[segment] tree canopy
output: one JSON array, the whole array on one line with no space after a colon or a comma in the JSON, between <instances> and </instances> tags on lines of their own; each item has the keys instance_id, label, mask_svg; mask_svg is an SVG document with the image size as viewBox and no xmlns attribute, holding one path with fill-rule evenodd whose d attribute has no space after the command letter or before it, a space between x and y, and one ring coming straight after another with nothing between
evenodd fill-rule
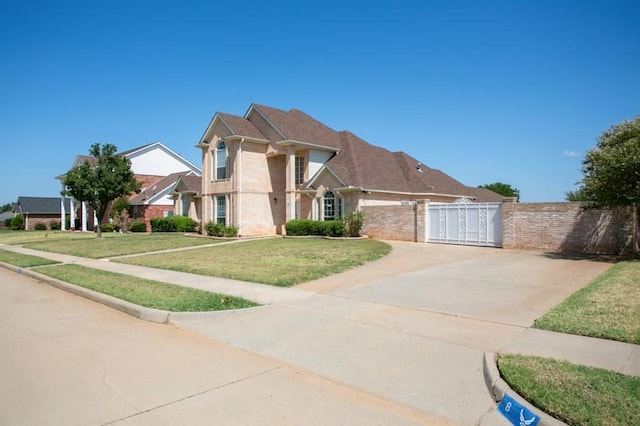
<instances>
[{"instance_id":1,"label":"tree canopy","mask_svg":"<svg viewBox=\"0 0 640 426\"><path fill-rule=\"evenodd\" d=\"M506 197L515 197L519 202L520 192L518 189L513 187L509 184L504 183L500 182L495 182L488 184L484 185L480 185L479 188L485 188L497 193Z\"/></svg>"},{"instance_id":2,"label":"tree canopy","mask_svg":"<svg viewBox=\"0 0 640 426\"><path fill-rule=\"evenodd\" d=\"M101 238L101 227L100 222L106 212L110 202L124 196L140 191L140 183L137 182L131 169L131 163L127 158L117 155L117 148L111 144L100 145L96 143L91 146L89 153L96 161L86 161L69 171L63 180L64 186L63 195L71 196L79 201L83 201L93 208L98 218L97 237Z\"/></svg>"},{"instance_id":3,"label":"tree canopy","mask_svg":"<svg viewBox=\"0 0 640 426\"><path fill-rule=\"evenodd\" d=\"M0 213L12 211L12 205L13 207L12 203L7 203L1 206L0 207Z\"/></svg>"},{"instance_id":4,"label":"tree canopy","mask_svg":"<svg viewBox=\"0 0 640 426\"><path fill-rule=\"evenodd\" d=\"M599 136L596 147L588 151L583 162L582 170L583 176L579 191L583 193L591 207L631 207L632 227L631 231L633 248L634 252L638 250L638 205L640 201L640 115L630 120L625 120L605 131Z\"/></svg>"}]
</instances>

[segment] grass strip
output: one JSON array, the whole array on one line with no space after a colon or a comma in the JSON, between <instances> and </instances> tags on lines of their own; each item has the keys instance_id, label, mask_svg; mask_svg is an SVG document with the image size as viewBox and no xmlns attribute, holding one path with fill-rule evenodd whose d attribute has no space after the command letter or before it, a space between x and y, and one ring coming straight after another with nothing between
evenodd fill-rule
<instances>
[{"instance_id":1,"label":"grass strip","mask_svg":"<svg viewBox=\"0 0 640 426\"><path fill-rule=\"evenodd\" d=\"M52 260L30 255L22 254L0 249L0 262L6 263L20 267L27 268L31 267L55 264L60 262Z\"/></svg>"},{"instance_id":2,"label":"grass strip","mask_svg":"<svg viewBox=\"0 0 640 426\"><path fill-rule=\"evenodd\" d=\"M640 344L640 261L625 261L617 264L595 279L587 286L573 294L562 303L552 309L545 315L534 322L534 327L547 330L614 340L636 344Z\"/></svg>"},{"instance_id":3,"label":"grass strip","mask_svg":"<svg viewBox=\"0 0 640 426\"><path fill-rule=\"evenodd\" d=\"M278 238L244 242L240 244L195 249L183 254L170 253L139 256L116 260L119 262L211 276L221 277L285 287L320 278L378 259L389 253L391 247L383 242L372 240L285 239Z\"/></svg>"},{"instance_id":4,"label":"grass strip","mask_svg":"<svg viewBox=\"0 0 640 426\"><path fill-rule=\"evenodd\" d=\"M498 365L501 374L507 383L522 396L540 409L570 425L640 425L640 377L627 376L606 370L576 365L568 362L530 356L505 354L499 356Z\"/></svg>"},{"instance_id":5,"label":"grass strip","mask_svg":"<svg viewBox=\"0 0 640 426\"><path fill-rule=\"evenodd\" d=\"M79 239L95 239L95 234L91 233L87 233L64 231L34 231L12 230L0 230L0 243L11 245L18 245L41 241Z\"/></svg>"},{"instance_id":6,"label":"grass strip","mask_svg":"<svg viewBox=\"0 0 640 426\"><path fill-rule=\"evenodd\" d=\"M235 309L258 306L257 304L242 298L218 294L157 281L104 271L73 264L62 265L39 268L37 272L60 280L121 299L141 306L175 312L196 312Z\"/></svg>"},{"instance_id":7,"label":"grass strip","mask_svg":"<svg viewBox=\"0 0 640 426\"><path fill-rule=\"evenodd\" d=\"M88 239L85 234L73 234L69 233L67 238L42 238L35 242L31 241L23 245L28 248L94 259L165 250L217 243L222 241L206 238L189 237L178 233L134 233L128 234L106 233L99 239L92 235Z\"/></svg>"}]
</instances>

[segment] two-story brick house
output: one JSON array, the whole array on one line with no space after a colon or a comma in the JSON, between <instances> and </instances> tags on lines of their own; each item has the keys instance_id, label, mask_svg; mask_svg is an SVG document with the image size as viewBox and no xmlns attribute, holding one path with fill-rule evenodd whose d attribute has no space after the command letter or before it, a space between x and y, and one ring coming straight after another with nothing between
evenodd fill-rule
<instances>
[{"instance_id":1,"label":"two-story brick house","mask_svg":"<svg viewBox=\"0 0 640 426\"><path fill-rule=\"evenodd\" d=\"M478 201L501 201L501 196L485 189L468 187L440 171L428 167L403 152L393 152L370 144L348 131L336 131L298 110L285 111L253 103L243 117L217 112L196 146L202 150L202 171L199 215L203 223L214 221L238 228L240 235L271 235L284 233L284 226L287 221L296 218L324 220L333 219L368 205L395 204L423 199L442 202L453 202L462 198ZM176 191L176 213L186 212L183 194Z\"/></svg>"}]
</instances>

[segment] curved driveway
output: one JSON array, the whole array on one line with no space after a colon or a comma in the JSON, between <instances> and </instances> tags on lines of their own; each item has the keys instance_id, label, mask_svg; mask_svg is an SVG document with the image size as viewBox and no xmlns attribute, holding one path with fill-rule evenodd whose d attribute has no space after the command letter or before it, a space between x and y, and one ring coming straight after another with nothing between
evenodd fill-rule
<instances>
[{"instance_id":1,"label":"curved driveway","mask_svg":"<svg viewBox=\"0 0 640 426\"><path fill-rule=\"evenodd\" d=\"M385 399L438 417L453 424L466 425L474 424L495 406L487 390L482 373L482 356L485 351L497 351L523 334L535 319L608 268L610 263L555 258L539 253L472 247L392 242L393 252L385 258L341 274L300 285L296 289L309 290L309 296L286 300L258 308L197 319L173 321L178 325L239 348L269 357Z\"/></svg>"}]
</instances>

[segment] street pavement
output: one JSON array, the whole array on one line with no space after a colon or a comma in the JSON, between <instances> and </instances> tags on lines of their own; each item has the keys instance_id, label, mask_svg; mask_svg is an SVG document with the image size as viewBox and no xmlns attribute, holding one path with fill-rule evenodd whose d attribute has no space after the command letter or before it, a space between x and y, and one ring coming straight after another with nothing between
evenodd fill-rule
<instances>
[{"instance_id":1,"label":"street pavement","mask_svg":"<svg viewBox=\"0 0 640 426\"><path fill-rule=\"evenodd\" d=\"M440 419L315 375L298 367L236 348L169 325L149 323L30 279L20 274L0 268L0 424L5 425L237 425L306 425L349 424L360 425L383 424L396 425L447 424Z\"/></svg>"},{"instance_id":2,"label":"street pavement","mask_svg":"<svg viewBox=\"0 0 640 426\"><path fill-rule=\"evenodd\" d=\"M417 423L468 425L509 424L495 412L496 403L487 386L483 363L488 354L499 352L528 353L554 357L615 370L628 374L640 375L640 352L638 346L529 329L533 321L612 265L604 262L560 258L539 253L471 247L392 242L393 252L383 259L346 272L288 289L271 290L270 286L143 268L109 262L74 258L59 259L104 269L225 293L239 294L268 305L245 310L197 315L171 315L170 324L205 337L211 343L303 371L306 375L391 405L393 413L411 423L417 414L428 416ZM373 413L373 424L402 424L397 420ZM355 424L337 417L325 420L324 424ZM2 246L15 251L29 252L22 248ZM398 407L409 411L408 417L397 411ZM275 424L266 419L255 424ZM241 424L230 418L225 424Z\"/></svg>"}]
</instances>

